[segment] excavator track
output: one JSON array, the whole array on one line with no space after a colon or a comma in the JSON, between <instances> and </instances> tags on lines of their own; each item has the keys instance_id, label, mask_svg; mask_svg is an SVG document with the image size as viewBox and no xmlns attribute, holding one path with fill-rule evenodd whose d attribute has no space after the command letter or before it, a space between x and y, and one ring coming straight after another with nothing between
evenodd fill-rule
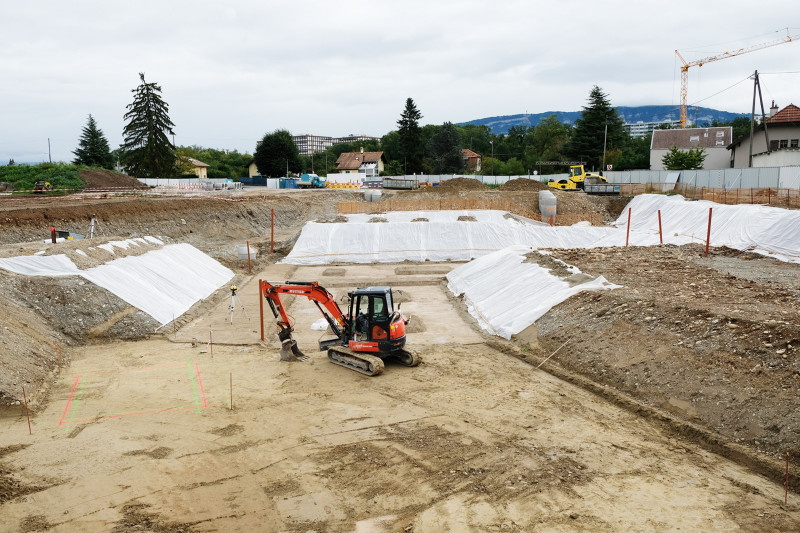
<instances>
[{"instance_id":1,"label":"excavator track","mask_svg":"<svg viewBox=\"0 0 800 533\"><path fill-rule=\"evenodd\" d=\"M399 350L392 353L392 357L403 366L414 367L418 365L421 361L421 357L417 354L413 352L406 350Z\"/></svg>"},{"instance_id":2,"label":"excavator track","mask_svg":"<svg viewBox=\"0 0 800 533\"><path fill-rule=\"evenodd\" d=\"M376 376L382 373L384 368L384 362L378 357L364 353L355 352L345 347L338 346L333 348L328 348L328 358L333 363L356 371L369 376Z\"/></svg>"}]
</instances>

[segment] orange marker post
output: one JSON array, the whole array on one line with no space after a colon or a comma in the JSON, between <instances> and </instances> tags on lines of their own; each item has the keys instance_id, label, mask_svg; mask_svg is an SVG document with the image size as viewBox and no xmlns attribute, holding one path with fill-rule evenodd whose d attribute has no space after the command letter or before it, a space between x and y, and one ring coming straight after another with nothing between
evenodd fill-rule
<instances>
[{"instance_id":1,"label":"orange marker post","mask_svg":"<svg viewBox=\"0 0 800 533\"><path fill-rule=\"evenodd\" d=\"M263 307L263 281L259 279L259 295L260 321L260 338L262 342L265 340L264 335L264 330Z\"/></svg>"},{"instance_id":2,"label":"orange marker post","mask_svg":"<svg viewBox=\"0 0 800 533\"><path fill-rule=\"evenodd\" d=\"M213 342L212 331L213 330L209 329L209 343L210 353L213 357Z\"/></svg>"},{"instance_id":3,"label":"orange marker post","mask_svg":"<svg viewBox=\"0 0 800 533\"><path fill-rule=\"evenodd\" d=\"M661 212L662 211L658 210L658 216L659 230L660 244L664 245L663 244L662 223L661 216Z\"/></svg>"},{"instance_id":4,"label":"orange marker post","mask_svg":"<svg viewBox=\"0 0 800 533\"><path fill-rule=\"evenodd\" d=\"M553 225L553 221L554 217L551 213L550 217L549 224L552 228Z\"/></svg>"},{"instance_id":5,"label":"orange marker post","mask_svg":"<svg viewBox=\"0 0 800 533\"><path fill-rule=\"evenodd\" d=\"M272 208L271 211L271 232L270 249L270 253L274 253L274 208Z\"/></svg>"},{"instance_id":6,"label":"orange marker post","mask_svg":"<svg viewBox=\"0 0 800 533\"><path fill-rule=\"evenodd\" d=\"M633 208L629 208L628 218L627 225L626 242L625 246L627 247L629 243L629 238L631 219L631 209Z\"/></svg>"},{"instance_id":7,"label":"orange marker post","mask_svg":"<svg viewBox=\"0 0 800 533\"><path fill-rule=\"evenodd\" d=\"M707 242L705 252L707 256L709 252L710 240L711 222L712 218L712 209L714 208L709 208L708 230L707 231Z\"/></svg>"}]
</instances>

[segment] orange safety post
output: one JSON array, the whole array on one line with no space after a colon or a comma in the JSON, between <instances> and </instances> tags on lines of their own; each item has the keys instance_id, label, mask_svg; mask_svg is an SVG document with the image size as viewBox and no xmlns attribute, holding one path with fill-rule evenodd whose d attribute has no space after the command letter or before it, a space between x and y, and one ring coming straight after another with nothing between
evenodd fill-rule
<instances>
[{"instance_id":1,"label":"orange safety post","mask_svg":"<svg viewBox=\"0 0 800 533\"><path fill-rule=\"evenodd\" d=\"M252 273L251 264L251 259L250 252L249 241L250 240L246 241L247 246L248 264L248 272L251 273Z\"/></svg>"},{"instance_id":2,"label":"orange safety post","mask_svg":"<svg viewBox=\"0 0 800 533\"><path fill-rule=\"evenodd\" d=\"M658 210L658 216L659 230L660 244L663 244L662 223L661 218L661 212L662 211Z\"/></svg>"},{"instance_id":3,"label":"orange safety post","mask_svg":"<svg viewBox=\"0 0 800 533\"><path fill-rule=\"evenodd\" d=\"M50 228L51 236L51 240L54 245L56 242L56 229L53 227Z\"/></svg>"},{"instance_id":4,"label":"orange safety post","mask_svg":"<svg viewBox=\"0 0 800 533\"><path fill-rule=\"evenodd\" d=\"M709 252L710 240L711 222L712 218L712 209L714 208L709 208L708 230L707 233L707 242L705 252L707 256Z\"/></svg>"},{"instance_id":5,"label":"orange safety post","mask_svg":"<svg viewBox=\"0 0 800 533\"><path fill-rule=\"evenodd\" d=\"M549 224L552 228L553 224L553 215L551 214L550 217Z\"/></svg>"},{"instance_id":6,"label":"orange safety post","mask_svg":"<svg viewBox=\"0 0 800 533\"><path fill-rule=\"evenodd\" d=\"M767 204L769 205L771 202L771 190L768 186L768 200Z\"/></svg>"},{"instance_id":7,"label":"orange safety post","mask_svg":"<svg viewBox=\"0 0 800 533\"><path fill-rule=\"evenodd\" d=\"M259 279L259 297L260 319L260 335L261 341L265 341L264 334L264 330L263 307L263 281Z\"/></svg>"},{"instance_id":8,"label":"orange safety post","mask_svg":"<svg viewBox=\"0 0 800 533\"><path fill-rule=\"evenodd\" d=\"M626 245L625 246L627 247L629 242L629 238L631 219L631 208L629 208L628 218L627 225L626 241Z\"/></svg>"},{"instance_id":9,"label":"orange safety post","mask_svg":"<svg viewBox=\"0 0 800 533\"><path fill-rule=\"evenodd\" d=\"M271 211L271 236L270 253L274 253L274 208L272 208Z\"/></svg>"},{"instance_id":10,"label":"orange safety post","mask_svg":"<svg viewBox=\"0 0 800 533\"><path fill-rule=\"evenodd\" d=\"M213 342L212 331L213 330L209 329L209 343L210 353L213 357Z\"/></svg>"}]
</instances>

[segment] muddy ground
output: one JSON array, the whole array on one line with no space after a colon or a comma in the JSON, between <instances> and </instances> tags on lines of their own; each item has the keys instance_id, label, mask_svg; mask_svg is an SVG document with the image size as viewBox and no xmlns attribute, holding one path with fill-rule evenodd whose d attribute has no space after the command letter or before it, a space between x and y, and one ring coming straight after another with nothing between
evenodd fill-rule
<instances>
[{"instance_id":1,"label":"muddy ground","mask_svg":"<svg viewBox=\"0 0 800 533\"><path fill-rule=\"evenodd\" d=\"M119 369L181 359L166 331L150 339L158 324L105 291L73 278L29 278L0 271L0 404L13 404L2 412L3 436L0 443L0 511L18 519L11 531L74 528L173 531L247 528L261 520L280 520L275 530L371 530L461 530L461 525L495 530L566 529L697 529L794 530L800 523L796 508L779 506L781 465L787 451L797 457L800 324L798 266L721 248L706 256L700 246L553 251L556 257L625 288L577 295L542 317L533 329L506 344L477 331L458 301L450 301L460 320L477 340L468 342L455 333L434 341L430 317L424 330L409 336L432 357L417 371L391 369L400 381L331 378L323 359L297 372L269 359L265 368L257 347L219 348L245 366L213 366L216 402L224 406L227 371L250 372L255 404L242 406L233 419L204 410L196 438L205 443L200 451L164 425L196 426L196 419L156 419L149 428L103 419L57 427L76 374L110 365ZM238 284L251 280L232 248L248 239L258 252L253 272L262 272L289 250L304 221L336 218L336 203L359 196L348 191L263 191L217 198L59 199L0 199L0 256L38 252L50 226L84 232L91 214L99 216L99 241L153 235L169 242L189 242L236 271ZM58 453L48 470L32 466L36 451L55 453L47 444L6 433L10 423L19 434L22 385L31 396L35 430L78 454L90 452L97 442L114 443L107 451L111 474L95 472L105 480L133 468L143 476L165 460L169 470L158 476L158 493L147 493L137 479L91 489L78 479L87 465ZM77 486L107 501L94 518L68 516L58 521L46 507ZM579 193L559 193L559 212L599 212L612 221L625 206L621 199L595 199ZM505 190L466 187L386 196L426 194L508 198L531 207L538 204L537 191L518 186ZM177 322L186 329L224 303L227 292L222 290ZM207 522L189 501L199 489L230 500L229 509L209 504ZM647 507L648 497L667 498L677 487L686 493L657 511ZM257 493L241 485L242 469L269 474L255 482ZM616 517L614 490L635 504L630 514ZM297 433L273 427L271 435L260 433L264 416L297 429ZM370 438L342 438L337 424L354 424ZM276 252L269 254L270 211L275 210ZM416 414L407 418L392 412L392 397ZM439 272L421 285L445 293ZM367 392L363 401L341 389L349 383ZM642 528L633 520L637 504L650 521ZM269 511L257 511L259 496L273 501ZM195 456L206 466L199 470L181 458ZM295 389L311 379L316 389L301 394ZM288 451L296 446L312 454L310 460ZM283 416L294 411L307 418L307 424ZM363 508L336 500L341 495L354 498ZM455 517L464 509L478 509L460 522ZM268 473L267 456L283 465ZM645 493L636 500L628 485ZM559 349L538 371L533 368ZM173 496L170 483L184 487ZM62 246L84 249L79 241ZM275 386L263 397L265 382ZM163 503L155 494L170 494Z\"/></svg>"}]
</instances>

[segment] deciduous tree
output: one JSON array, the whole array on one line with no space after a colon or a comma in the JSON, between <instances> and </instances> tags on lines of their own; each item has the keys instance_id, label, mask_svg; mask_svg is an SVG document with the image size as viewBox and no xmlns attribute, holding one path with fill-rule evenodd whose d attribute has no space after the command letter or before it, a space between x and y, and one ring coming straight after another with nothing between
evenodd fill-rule
<instances>
[{"instance_id":1,"label":"deciduous tree","mask_svg":"<svg viewBox=\"0 0 800 533\"><path fill-rule=\"evenodd\" d=\"M267 134L257 144L254 156L255 162L261 176L274 177L284 176L289 172L299 172L302 166L298 147L292 139L291 133L286 130L279 129Z\"/></svg>"},{"instance_id":2,"label":"deciduous tree","mask_svg":"<svg viewBox=\"0 0 800 533\"><path fill-rule=\"evenodd\" d=\"M461 141L459 133L456 127L450 122L445 122L438 131L431 139L429 143L429 152L431 159L431 169L433 174L443 174L458 173L462 171L464 167L464 158L461 149Z\"/></svg>"},{"instance_id":3,"label":"deciduous tree","mask_svg":"<svg viewBox=\"0 0 800 533\"><path fill-rule=\"evenodd\" d=\"M667 154L662 157L662 162L666 170L691 170L702 169L706 155L704 148L691 149L683 151L672 145Z\"/></svg>"},{"instance_id":4,"label":"deciduous tree","mask_svg":"<svg viewBox=\"0 0 800 533\"><path fill-rule=\"evenodd\" d=\"M122 161L127 173L138 178L169 178L176 176L176 162L175 149L168 136L172 134L174 125L168 115L168 104L160 97L161 87L155 83L146 83L144 74L140 73L141 84L134 90L134 101L127 106L128 110L124 116L127 123L123 130Z\"/></svg>"},{"instance_id":5,"label":"deciduous tree","mask_svg":"<svg viewBox=\"0 0 800 533\"><path fill-rule=\"evenodd\" d=\"M112 169L114 168L114 159L111 153L108 142L102 131L98 128L95 120L91 114L89 114L87 124L83 129L78 148L72 152L76 157L74 161L75 165L82 165Z\"/></svg>"}]
</instances>

